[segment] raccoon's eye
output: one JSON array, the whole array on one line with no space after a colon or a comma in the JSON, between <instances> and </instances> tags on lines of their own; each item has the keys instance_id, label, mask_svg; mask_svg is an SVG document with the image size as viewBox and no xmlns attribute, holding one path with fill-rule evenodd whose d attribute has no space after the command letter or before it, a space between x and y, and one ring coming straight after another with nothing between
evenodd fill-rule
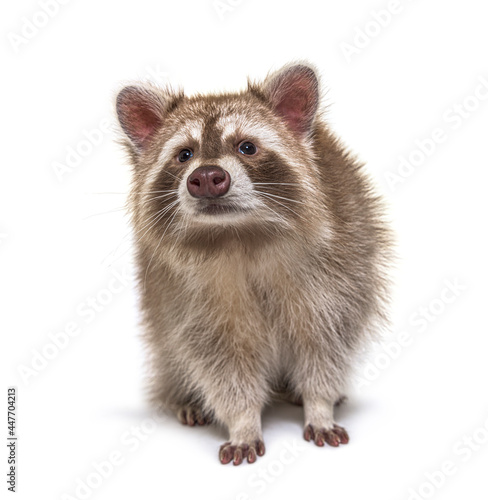
<instances>
[{"instance_id":1,"label":"raccoon's eye","mask_svg":"<svg viewBox=\"0 0 488 500\"><path fill-rule=\"evenodd\" d=\"M246 141L240 144L238 148L239 152L245 155L253 155L257 152L257 148L256 147L253 143Z\"/></svg>"},{"instance_id":2,"label":"raccoon's eye","mask_svg":"<svg viewBox=\"0 0 488 500\"><path fill-rule=\"evenodd\" d=\"M180 151L177 156L178 161L182 163L187 161L193 157L193 152L189 149L184 149Z\"/></svg>"}]
</instances>

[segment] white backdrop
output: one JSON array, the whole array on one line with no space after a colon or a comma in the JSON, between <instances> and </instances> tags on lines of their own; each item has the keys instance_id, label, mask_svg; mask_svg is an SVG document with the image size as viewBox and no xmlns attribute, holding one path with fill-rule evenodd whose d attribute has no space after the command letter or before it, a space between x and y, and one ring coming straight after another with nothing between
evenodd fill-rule
<instances>
[{"instance_id":1,"label":"white backdrop","mask_svg":"<svg viewBox=\"0 0 488 500\"><path fill-rule=\"evenodd\" d=\"M488 123L488 36L485 1L336 0L327 2L270 0L130 1L26 0L2 4L1 138L2 145L0 233L2 364L5 409L8 385L17 387L17 499L145 498L272 499L297 497L392 500L487 498L488 429L486 300ZM263 420L267 454L254 465L222 466L216 457L226 434L218 428L184 428L172 417L155 418L144 402L144 356L138 336L136 299L131 283L129 226L122 209L131 174L112 132L114 95L124 82L140 79L183 86L187 92L244 88L247 76L262 78L269 70L295 59L308 59L321 70L330 124L365 164L389 202L399 248L392 331L360 369L348 404L339 410L337 420L349 430L351 443L338 449L316 447L302 440L302 409L285 405L266 410ZM6 491L7 447L2 446L2 489Z\"/></svg>"}]
</instances>

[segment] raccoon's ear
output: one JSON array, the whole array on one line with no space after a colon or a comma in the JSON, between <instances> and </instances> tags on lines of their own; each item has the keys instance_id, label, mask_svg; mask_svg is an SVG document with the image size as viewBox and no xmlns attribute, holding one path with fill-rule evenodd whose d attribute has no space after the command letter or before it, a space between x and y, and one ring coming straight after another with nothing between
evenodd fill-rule
<instances>
[{"instance_id":1,"label":"raccoon's ear","mask_svg":"<svg viewBox=\"0 0 488 500\"><path fill-rule=\"evenodd\" d=\"M123 130L137 149L144 149L148 142L163 124L164 118L164 114L167 104L163 97L157 94L156 92L146 88L134 86L129 86L122 89L118 95L116 101L116 108L118 119Z\"/></svg>"},{"instance_id":2,"label":"raccoon's ear","mask_svg":"<svg viewBox=\"0 0 488 500\"><path fill-rule=\"evenodd\" d=\"M281 116L292 131L300 135L303 135L309 132L318 107L319 99L319 89L318 80L314 70L307 66L303 65L294 65L283 69L267 78L264 83L264 89L267 96L276 112Z\"/></svg>"}]
</instances>

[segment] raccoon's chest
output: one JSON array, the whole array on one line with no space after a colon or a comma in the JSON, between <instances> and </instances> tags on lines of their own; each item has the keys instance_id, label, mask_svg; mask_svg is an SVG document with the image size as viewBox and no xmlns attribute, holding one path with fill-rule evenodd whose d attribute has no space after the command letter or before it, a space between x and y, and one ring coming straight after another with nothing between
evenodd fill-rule
<instances>
[{"instance_id":1,"label":"raccoon's chest","mask_svg":"<svg viewBox=\"0 0 488 500\"><path fill-rule=\"evenodd\" d=\"M251 254L238 251L221 253L214 258L201 260L188 266L192 276L184 280L182 296L186 295L188 307L184 307L188 316L195 316L194 321L209 324L214 322L217 328L219 322L231 325L233 330L247 336L266 336L269 341L275 338L278 343L289 337L287 333L303 329L302 323L313 321L313 300L308 296L310 292L304 284L307 280L302 276L303 272L297 271L276 252L270 249L266 252ZM165 305L170 308L171 299Z\"/></svg>"}]
</instances>

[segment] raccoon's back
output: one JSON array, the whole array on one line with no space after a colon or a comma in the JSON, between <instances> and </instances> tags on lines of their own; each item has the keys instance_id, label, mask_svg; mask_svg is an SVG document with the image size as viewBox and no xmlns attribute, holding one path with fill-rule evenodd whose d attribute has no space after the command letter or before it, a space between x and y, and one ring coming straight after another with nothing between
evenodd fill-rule
<instances>
[{"instance_id":1,"label":"raccoon's back","mask_svg":"<svg viewBox=\"0 0 488 500\"><path fill-rule=\"evenodd\" d=\"M324 246L321 257L331 275L331 279L340 283L343 290L348 292L352 301L356 302L359 312L366 316L376 316L384 320L389 287L389 268L392 257L393 238L386 220L385 209L382 199L375 191L360 162L349 153L337 138L325 126L321 125L314 130L315 153L319 164L319 180L333 228L331 239Z\"/></svg>"}]
</instances>

